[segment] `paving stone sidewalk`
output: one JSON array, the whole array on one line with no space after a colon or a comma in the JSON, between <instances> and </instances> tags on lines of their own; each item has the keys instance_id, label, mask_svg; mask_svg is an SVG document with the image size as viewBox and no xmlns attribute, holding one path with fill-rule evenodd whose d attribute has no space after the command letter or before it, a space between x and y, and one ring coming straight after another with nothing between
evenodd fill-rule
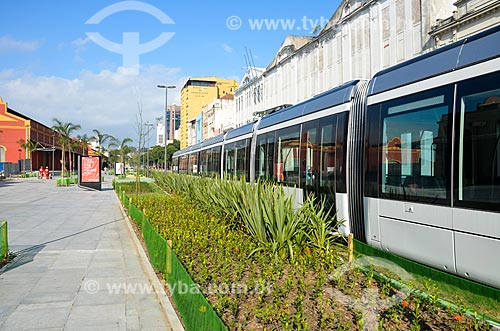
<instances>
[{"instance_id":1,"label":"paving stone sidewalk","mask_svg":"<svg viewBox=\"0 0 500 331\"><path fill-rule=\"evenodd\" d=\"M181 330L180 324L167 299L152 286L158 282L132 236L111 186L111 177L107 177L102 191L91 191L74 186L68 187L56 187L55 180L23 179L0 182L0 220L7 220L10 250L17 255L16 259L0 271L0 330Z\"/></svg>"}]
</instances>

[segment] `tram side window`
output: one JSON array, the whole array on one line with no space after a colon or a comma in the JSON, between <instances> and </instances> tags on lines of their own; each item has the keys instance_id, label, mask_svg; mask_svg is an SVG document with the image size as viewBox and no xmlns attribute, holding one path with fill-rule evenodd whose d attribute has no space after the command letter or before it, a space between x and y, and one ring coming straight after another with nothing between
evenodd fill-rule
<instances>
[{"instance_id":1,"label":"tram side window","mask_svg":"<svg viewBox=\"0 0 500 331\"><path fill-rule=\"evenodd\" d=\"M301 187L305 188L308 191L316 191L319 177L319 165L320 161L319 154L319 146L320 148L318 133L319 122L316 120L304 124L302 130L302 136L301 143L302 141L301 157L302 161L301 178Z\"/></svg>"},{"instance_id":2,"label":"tram side window","mask_svg":"<svg viewBox=\"0 0 500 331\"><path fill-rule=\"evenodd\" d=\"M348 115L345 111L344 113L338 114L337 131L337 137L335 147L336 151L335 155L336 159L336 193L347 193L346 174L346 157L347 145L346 143L347 139Z\"/></svg>"},{"instance_id":3,"label":"tram side window","mask_svg":"<svg viewBox=\"0 0 500 331\"><path fill-rule=\"evenodd\" d=\"M255 160L256 178L259 179L263 180L268 179L268 173L266 173L266 134L262 134L257 137L256 151Z\"/></svg>"},{"instance_id":4,"label":"tram side window","mask_svg":"<svg viewBox=\"0 0 500 331\"><path fill-rule=\"evenodd\" d=\"M207 156L207 162L205 171L205 175L209 176L213 176L214 172L214 165L215 149L211 148L213 149L210 149L206 150Z\"/></svg>"},{"instance_id":5,"label":"tram side window","mask_svg":"<svg viewBox=\"0 0 500 331\"><path fill-rule=\"evenodd\" d=\"M178 172L179 164L179 158L177 157L175 158L173 158L172 163L172 171L174 172Z\"/></svg>"},{"instance_id":6,"label":"tram side window","mask_svg":"<svg viewBox=\"0 0 500 331\"><path fill-rule=\"evenodd\" d=\"M211 176L220 177L220 163L221 147L215 147L211 149L212 156L212 160L211 165L209 171Z\"/></svg>"},{"instance_id":7,"label":"tram side window","mask_svg":"<svg viewBox=\"0 0 500 331\"><path fill-rule=\"evenodd\" d=\"M457 105L460 126L458 136L458 204L472 204L480 209L482 203L486 209L500 210L500 194L500 74L496 73L459 84L458 91Z\"/></svg>"},{"instance_id":8,"label":"tram side window","mask_svg":"<svg viewBox=\"0 0 500 331\"><path fill-rule=\"evenodd\" d=\"M337 116L333 116L331 120L327 123L323 123L321 126L321 130L320 173L320 186L324 193L335 192L335 161L336 145L335 141L337 125Z\"/></svg>"},{"instance_id":9,"label":"tram side window","mask_svg":"<svg viewBox=\"0 0 500 331\"><path fill-rule=\"evenodd\" d=\"M182 173L187 173L188 169L188 155L184 155L179 158L179 172Z\"/></svg>"},{"instance_id":10,"label":"tram side window","mask_svg":"<svg viewBox=\"0 0 500 331\"><path fill-rule=\"evenodd\" d=\"M276 181L282 183L292 186L296 186L299 187L299 158L300 136L300 126L298 125L292 127L279 130L277 134L276 149L276 160L274 172Z\"/></svg>"},{"instance_id":11,"label":"tram side window","mask_svg":"<svg viewBox=\"0 0 500 331\"><path fill-rule=\"evenodd\" d=\"M248 167L249 159L249 139L244 139L235 143L235 158L236 163L235 174L236 178L245 178L247 181L249 178L249 165Z\"/></svg>"},{"instance_id":12,"label":"tram side window","mask_svg":"<svg viewBox=\"0 0 500 331\"><path fill-rule=\"evenodd\" d=\"M365 191L365 196L370 197L378 197L379 189L379 153L380 149L379 146L380 138L379 140L380 132L380 104L368 108L367 113L365 137L365 183L364 187Z\"/></svg>"},{"instance_id":13,"label":"tram side window","mask_svg":"<svg viewBox=\"0 0 500 331\"><path fill-rule=\"evenodd\" d=\"M266 178L269 180L276 179L276 175L274 172L274 161L275 143L276 139L275 137L276 133L275 132L269 133L267 133L266 144L266 159L265 163L266 169Z\"/></svg>"},{"instance_id":14,"label":"tram side window","mask_svg":"<svg viewBox=\"0 0 500 331\"><path fill-rule=\"evenodd\" d=\"M229 144L225 145L224 160L224 178L229 179L231 179L235 177L235 146L234 142Z\"/></svg>"},{"instance_id":15,"label":"tram side window","mask_svg":"<svg viewBox=\"0 0 500 331\"><path fill-rule=\"evenodd\" d=\"M200 174L204 176L208 175L208 165L210 161L210 154L208 150L204 150L200 152Z\"/></svg>"},{"instance_id":16,"label":"tram side window","mask_svg":"<svg viewBox=\"0 0 500 331\"><path fill-rule=\"evenodd\" d=\"M382 128L381 165L381 197L400 200L427 202L445 203L450 197L449 193L450 183L449 179L450 159L448 143L448 138L451 97L451 89L442 89L415 94L392 101L382 105Z\"/></svg>"},{"instance_id":17,"label":"tram side window","mask_svg":"<svg viewBox=\"0 0 500 331\"><path fill-rule=\"evenodd\" d=\"M194 174L198 174L198 153L196 152L189 155L189 168L188 172Z\"/></svg>"}]
</instances>

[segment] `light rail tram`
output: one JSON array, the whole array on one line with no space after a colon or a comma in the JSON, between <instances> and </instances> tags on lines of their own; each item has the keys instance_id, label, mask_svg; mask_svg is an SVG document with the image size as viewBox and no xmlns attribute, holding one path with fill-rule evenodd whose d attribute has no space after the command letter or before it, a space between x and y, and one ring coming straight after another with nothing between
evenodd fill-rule
<instances>
[{"instance_id":1,"label":"light rail tram","mask_svg":"<svg viewBox=\"0 0 500 331\"><path fill-rule=\"evenodd\" d=\"M299 201L312 192L337 211L338 218L347 220L342 232L353 232L355 238L372 246L444 271L500 288L500 145L500 25L379 72L369 80L351 81L303 102L264 116L256 121L175 153L173 157L173 168L176 172L226 178L245 178L249 181L266 180L282 184L290 189L296 188L296 197Z\"/></svg>"}]
</instances>

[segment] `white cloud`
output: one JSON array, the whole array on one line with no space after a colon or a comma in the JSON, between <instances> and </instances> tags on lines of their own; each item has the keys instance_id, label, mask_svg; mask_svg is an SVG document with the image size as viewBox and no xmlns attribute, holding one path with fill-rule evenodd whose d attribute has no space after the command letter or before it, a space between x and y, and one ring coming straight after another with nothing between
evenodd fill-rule
<instances>
[{"instance_id":1,"label":"white cloud","mask_svg":"<svg viewBox=\"0 0 500 331\"><path fill-rule=\"evenodd\" d=\"M41 43L40 41L25 41L15 40L7 36L0 36L0 53L5 53L13 51L18 52L27 53L32 52L39 48Z\"/></svg>"},{"instance_id":2,"label":"white cloud","mask_svg":"<svg viewBox=\"0 0 500 331\"><path fill-rule=\"evenodd\" d=\"M71 44L75 51L75 54L74 59L76 63L81 63L79 64L85 63L85 59L82 55L86 50L86 46L91 42L92 42L90 38L86 37L84 38L78 38L72 41Z\"/></svg>"},{"instance_id":3,"label":"white cloud","mask_svg":"<svg viewBox=\"0 0 500 331\"><path fill-rule=\"evenodd\" d=\"M87 38L79 38L72 41L71 44L75 47L80 47L84 46L90 42L91 42L90 38L86 37Z\"/></svg>"},{"instance_id":4,"label":"white cloud","mask_svg":"<svg viewBox=\"0 0 500 331\"><path fill-rule=\"evenodd\" d=\"M222 46L222 47L224 51L224 52L228 53L232 53L233 52L233 48L228 45L224 43Z\"/></svg>"},{"instance_id":5,"label":"white cloud","mask_svg":"<svg viewBox=\"0 0 500 331\"><path fill-rule=\"evenodd\" d=\"M142 104L144 121L154 122L156 118L163 115L165 96L164 90L157 88L156 85L165 83L178 85L176 89L170 90L168 96L169 104L179 104L179 92L186 78L180 76L180 69L157 65L142 68L140 75L128 75L120 69L116 71L104 70L97 73L86 71L81 72L79 76L73 79L57 77L36 76L29 73L23 73L10 70L0 72L0 96L8 103L9 107L50 127L53 123L52 119L57 118L63 121L81 125L82 129L78 134L92 134L92 129L98 129L102 132L111 134L121 139L129 137L137 141L136 132L137 125L138 103Z\"/></svg>"}]
</instances>

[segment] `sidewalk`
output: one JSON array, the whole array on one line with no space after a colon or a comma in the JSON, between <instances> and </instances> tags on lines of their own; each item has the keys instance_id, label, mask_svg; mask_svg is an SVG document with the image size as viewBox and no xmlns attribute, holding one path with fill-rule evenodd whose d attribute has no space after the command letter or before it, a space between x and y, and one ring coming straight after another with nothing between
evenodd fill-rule
<instances>
[{"instance_id":1,"label":"sidewalk","mask_svg":"<svg viewBox=\"0 0 500 331\"><path fill-rule=\"evenodd\" d=\"M180 324L168 301L162 294L158 294L153 284L159 284L148 262L143 260L144 255L132 236L111 186L111 177L107 177L102 191L89 191L76 186L66 187L56 187L55 180L24 179L0 182L0 220L8 220L9 249L17 255L16 259L0 271L0 330L179 330Z\"/></svg>"}]
</instances>

